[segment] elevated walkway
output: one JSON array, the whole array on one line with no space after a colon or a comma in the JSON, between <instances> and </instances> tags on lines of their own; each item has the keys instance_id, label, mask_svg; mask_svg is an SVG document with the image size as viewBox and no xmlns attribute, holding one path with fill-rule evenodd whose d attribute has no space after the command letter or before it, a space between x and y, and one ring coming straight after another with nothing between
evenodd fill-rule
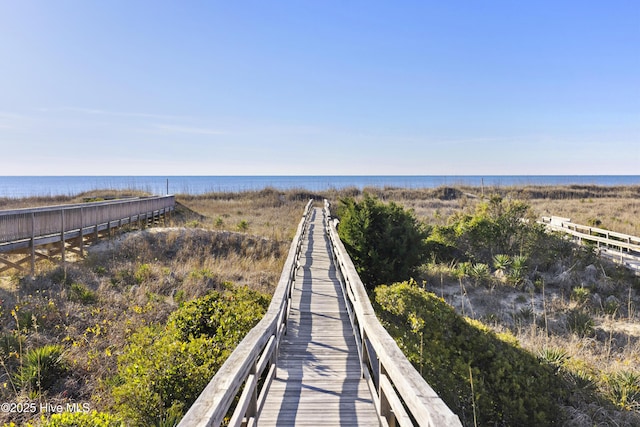
<instances>
[{"instance_id":1,"label":"elevated walkway","mask_svg":"<svg viewBox=\"0 0 640 427\"><path fill-rule=\"evenodd\" d=\"M155 196L151 197L122 199L106 201L0 211L0 274L7 270L14 269L20 271L26 271L25 265L29 264L31 274L34 274L36 259L49 259L58 255L64 263L67 251L84 256L84 246L90 242L95 242L102 236L110 236L113 230L125 226L133 226L144 227L165 219L175 208L175 196Z\"/></svg>"},{"instance_id":2,"label":"elevated walkway","mask_svg":"<svg viewBox=\"0 0 640 427\"><path fill-rule=\"evenodd\" d=\"M413 367L377 319L362 283L338 236L326 201L324 210L313 207L310 201L300 222L268 311L260 322L251 330L218 371L180 422L179 427L230 426L427 426L431 427L462 426L459 420Z\"/></svg>"},{"instance_id":3,"label":"elevated walkway","mask_svg":"<svg viewBox=\"0 0 640 427\"><path fill-rule=\"evenodd\" d=\"M331 254L330 243L325 232L322 210L313 209L306 240L303 244L294 286L292 292L287 331L281 342L277 363L277 370L259 419L259 426L309 426L326 425L357 426L378 426L378 417L367 384L362 375L357 346L349 318L341 286Z\"/></svg>"}]
</instances>

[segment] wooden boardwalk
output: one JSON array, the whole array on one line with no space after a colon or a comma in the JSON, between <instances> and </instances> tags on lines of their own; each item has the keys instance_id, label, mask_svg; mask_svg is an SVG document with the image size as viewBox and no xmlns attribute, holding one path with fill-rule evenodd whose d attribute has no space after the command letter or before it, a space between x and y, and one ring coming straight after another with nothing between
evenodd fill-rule
<instances>
[{"instance_id":1,"label":"wooden boardwalk","mask_svg":"<svg viewBox=\"0 0 640 427\"><path fill-rule=\"evenodd\" d=\"M329 425L352 426L356 425L371 426L380 425L367 383L363 378L355 339L331 253L330 243L326 235L322 211L316 208L312 212L307 236L302 248L302 252L293 290L286 335L282 339L277 360L277 370L258 421L258 426Z\"/></svg>"}]
</instances>

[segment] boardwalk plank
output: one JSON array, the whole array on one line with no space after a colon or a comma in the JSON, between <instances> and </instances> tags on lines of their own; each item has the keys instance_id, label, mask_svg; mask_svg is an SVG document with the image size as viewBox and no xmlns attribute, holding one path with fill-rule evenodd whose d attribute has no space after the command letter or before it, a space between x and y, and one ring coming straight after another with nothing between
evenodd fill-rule
<instances>
[{"instance_id":1,"label":"boardwalk plank","mask_svg":"<svg viewBox=\"0 0 640 427\"><path fill-rule=\"evenodd\" d=\"M330 425L353 426L361 425L374 426L379 423L367 384L362 377L356 344L333 261L330 254L330 246L325 234L321 209L315 209L309 227L309 232L303 248L292 296L292 302L286 334L281 341L277 365L276 377L272 383L258 422L259 426L305 426Z\"/></svg>"}]
</instances>

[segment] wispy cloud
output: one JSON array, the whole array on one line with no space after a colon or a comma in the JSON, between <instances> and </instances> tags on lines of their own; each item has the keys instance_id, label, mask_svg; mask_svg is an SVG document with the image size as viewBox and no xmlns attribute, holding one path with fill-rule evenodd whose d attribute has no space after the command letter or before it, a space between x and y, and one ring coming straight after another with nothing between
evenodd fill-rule
<instances>
[{"instance_id":1,"label":"wispy cloud","mask_svg":"<svg viewBox=\"0 0 640 427\"><path fill-rule=\"evenodd\" d=\"M157 128L161 131L168 133L184 133L189 134L212 135L228 135L229 132L216 129L195 127L176 126L170 125L158 125Z\"/></svg>"},{"instance_id":2,"label":"wispy cloud","mask_svg":"<svg viewBox=\"0 0 640 427\"><path fill-rule=\"evenodd\" d=\"M6 112L0 111L0 119L23 119L27 118L26 116L19 114L10 112Z\"/></svg>"},{"instance_id":3,"label":"wispy cloud","mask_svg":"<svg viewBox=\"0 0 640 427\"><path fill-rule=\"evenodd\" d=\"M62 107L60 108L40 108L37 110L44 113L67 112L72 112L89 115L112 116L117 117L140 118L162 119L167 120L183 120L190 119L189 117L170 115L147 113L117 111L113 111L98 109L74 107Z\"/></svg>"}]
</instances>

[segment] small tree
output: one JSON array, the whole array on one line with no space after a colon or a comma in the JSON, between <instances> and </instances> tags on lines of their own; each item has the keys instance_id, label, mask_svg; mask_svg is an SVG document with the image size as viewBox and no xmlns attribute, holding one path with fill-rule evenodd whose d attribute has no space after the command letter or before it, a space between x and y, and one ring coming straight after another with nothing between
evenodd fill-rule
<instances>
[{"instance_id":1,"label":"small tree","mask_svg":"<svg viewBox=\"0 0 640 427\"><path fill-rule=\"evenodd\" d=\"M354 262L357 270L366 286L371 289L380 284L410 279L416 267L423 262L425 254L425 240L427 233L424 226L414 217L413 213L392 202L386 204L365 193L364 199L358 202L351 198L342 199L338 212L340 218L339 235Z\"/></svg>"}]
</instances>

